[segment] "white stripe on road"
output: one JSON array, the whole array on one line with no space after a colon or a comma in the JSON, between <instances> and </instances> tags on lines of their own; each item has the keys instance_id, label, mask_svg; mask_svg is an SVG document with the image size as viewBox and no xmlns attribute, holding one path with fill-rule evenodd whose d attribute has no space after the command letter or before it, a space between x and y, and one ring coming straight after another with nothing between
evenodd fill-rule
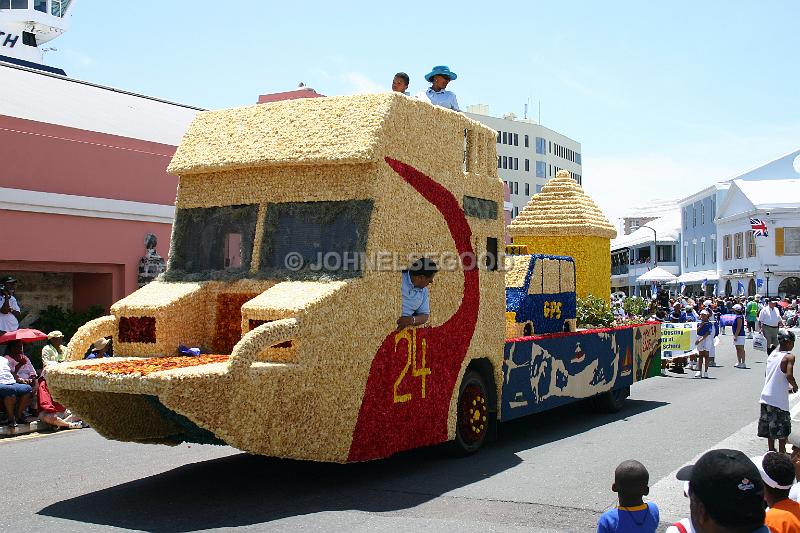
<instances>
[{"instance_id":1,"label":"white stripe on road","mask_svg":"<svg viewBox=\"0 0 800 533\"><path fill-rule=\"evenodd\" d=\"M648 500L654 502L659 508L662 522L671 523L689 516L689 501L683 494L683 482L676 479L675 475L683 465L651 485ZM743 427L728 437L700 453L685 464L693 464L707 451L713 449L733 449L741 451L750 457L766 453L766 440L757 436L757 420ZM792 399L792 404L790 412L794 427L797 418L800 414L800 393ZM664 450L668 453L675 451L666 446ZM800 426L800 421L796 422Z\"/></svg>"}]
</instances>

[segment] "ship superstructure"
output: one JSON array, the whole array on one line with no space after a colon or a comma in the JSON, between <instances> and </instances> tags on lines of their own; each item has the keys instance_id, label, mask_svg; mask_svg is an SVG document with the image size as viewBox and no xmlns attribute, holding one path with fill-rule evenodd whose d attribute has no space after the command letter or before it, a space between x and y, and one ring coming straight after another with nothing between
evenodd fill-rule
<instances>
[{"instance_id":1,"label":"ship superstructure","mask_svg":"<svg viewBox=\"0 0 800 533\"><path fill-rule=\"evenodd\" d=\"M63 34L68 28L74 0L0 0L0 61L63 74L61 70L43 65L43 45Z\"/></svg>"}]
</instances>

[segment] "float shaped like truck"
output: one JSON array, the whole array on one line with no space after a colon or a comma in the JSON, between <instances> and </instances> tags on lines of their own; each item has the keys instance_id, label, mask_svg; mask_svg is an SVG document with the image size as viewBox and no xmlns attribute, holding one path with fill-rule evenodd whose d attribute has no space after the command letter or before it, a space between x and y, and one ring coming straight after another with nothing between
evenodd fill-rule
<instances>
[{"instance_id":1,"label":"float shaped like truck","mask_svg":"<svg viewBox=\"0 0 800 533\"><path fill-rule=\"evenodd\" d=\"M295 100L199 114L189 128L168 169L180 177L167 273L112 306L110 315L83 325L67 347L70 361L47 370L52 392L108 439L149 443L212 442L270 456L339 462L379 459L407 449L451 441L456 450L467 453L480 448L496 423L593 396L617 408L633 382L657 370L659 325L650 324L602 330L575 331L575 269L570 257L516 255L511 269L503 269L503 186L496 173L495 131L460 114L394 94ZM427 326L395 330L400 310L400 270L421 255L437 259L441 268L430 288L431 318ZM78 361L93 340L113 337L114 359ZM180 345L200 348L215 356L175 359Z\"/></svg>"}]
</instances>

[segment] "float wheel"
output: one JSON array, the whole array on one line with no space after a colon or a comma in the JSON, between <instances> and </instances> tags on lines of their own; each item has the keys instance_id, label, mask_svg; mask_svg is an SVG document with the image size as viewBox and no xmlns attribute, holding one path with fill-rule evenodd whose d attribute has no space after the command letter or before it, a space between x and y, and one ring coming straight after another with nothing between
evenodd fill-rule
<instances>
[{"instance_id":1,"label":"float wheel","mask_svg":"<svg viewBox=\"0 0 800 533\"><path fill-rule=\"evenodd\" d=\"M471 370L465 374L460 386L457 407L457 415L455 439L451 443L451 451L458 456L465 456L476 452L482 447L488 435L492 416L490 412L490 400L483 377L477 371Z\"/></svg>"}]
</instances>

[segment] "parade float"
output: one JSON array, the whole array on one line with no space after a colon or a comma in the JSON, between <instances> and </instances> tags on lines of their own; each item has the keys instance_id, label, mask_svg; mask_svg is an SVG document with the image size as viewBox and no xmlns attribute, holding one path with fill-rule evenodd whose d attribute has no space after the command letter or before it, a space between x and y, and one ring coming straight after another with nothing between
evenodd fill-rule
<instances>
[{"instance_id":1,"label":"parade float","mask_svg":"<svg viewBox=\"0 0 800 533\"><path fill-rule=\"evenodd\" d=\"M52 393L107 438L125 441L171 444L186 442L226 444L259 455L348 463L383 458L404 450L447 442L460 454L478 450L500 422L590 397L607 408L619 409L633 382L660 372L657 323L600 330L577 330L575 323L575 289L593 269L568 256L570 241L586 246L575 227L594 238L610 234L595 214L578 212L589 203L559 174L542 193L571 197L576 209L556 215L572 234L557 233L558 219L549 225L564 251L537 250L534 235L504 262L503 186L496 173L495 132L463 115L394 93L295 100L199 114L188 130L168 169L180 178L167 272L111 307L111 314L83 325L69 344L69 362L47 370ZM441 264L430 290L430 321L425 326L395 330L401 307L401 270L423 255ZM114 359L79 361L91 342L101 337L113 338ZM608 276L596 285L610 293Z\"/></svg>"}]
</instances>

